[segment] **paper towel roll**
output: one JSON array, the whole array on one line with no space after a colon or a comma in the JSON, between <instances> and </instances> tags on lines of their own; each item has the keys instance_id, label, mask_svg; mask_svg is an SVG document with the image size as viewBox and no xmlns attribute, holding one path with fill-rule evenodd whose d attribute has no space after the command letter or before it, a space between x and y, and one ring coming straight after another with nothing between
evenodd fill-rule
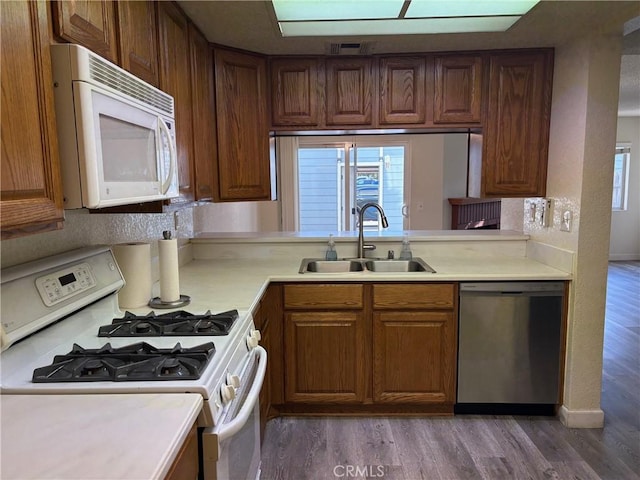
<instances>
[{"instance_id":1,"label":"paper towel roll","mask_svg":"<svg viewBox=\"0 0 640 480\"><path fill-rule=\"evenodd\" d=\"M178 258L177 239L164 239L158 241L160 276L160 298L162 302L175 302L180 300L179 278L178 267L179 269Z\"/></svg>"},{"instance_id":2,"label":"paper towel roll","mask_svg":"<svg viewBox=\"0 0 640 480\"><path fill-rule=\"evenodd\" d=\"M125 243L112 246L112 250L119 267L124 277L126 284L118 293L118 300L120 308L136 308L146 306L151 296L152 285L151 272L150 244L146 243Z\"/></svg>"}]
</instances>

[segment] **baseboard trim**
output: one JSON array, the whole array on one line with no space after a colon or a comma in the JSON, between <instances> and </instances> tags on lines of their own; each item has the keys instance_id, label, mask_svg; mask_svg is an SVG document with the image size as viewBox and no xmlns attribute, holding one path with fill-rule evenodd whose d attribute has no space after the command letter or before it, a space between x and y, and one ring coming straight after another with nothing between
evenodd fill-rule
<instances>
[{"instance_id":1,"label":"baseboard trim","mask_svg":"<svg viewBox=\"0 0 640 480\"><path fill-rule=\"evenodd\" d=\"M609 257L609 261L636 261L640 260L640 254L631 253L629 254L610 254Z\"/></svg>"},{"instance_id":2,"label":"baseboard trim","mask_svg":"<svg viewBox=\"0 0 640 480\"><path fill-rule=\"evenodd\" d=\"M569 428L602 428L604 425L604 413L601 409L591 410L569 410L566 406L562 405L559 410L558 415L562 424Z\"/></svg>"}]
</instances>

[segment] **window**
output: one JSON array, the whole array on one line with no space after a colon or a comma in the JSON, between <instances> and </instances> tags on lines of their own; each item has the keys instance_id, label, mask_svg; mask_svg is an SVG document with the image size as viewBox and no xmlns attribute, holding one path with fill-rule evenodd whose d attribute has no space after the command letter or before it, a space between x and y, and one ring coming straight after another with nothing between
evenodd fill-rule
<instances>
[{"instance_id":1,"label":"window","mask_svg":"<svg viewBox=\"0 0 640 480\"><path fill-rule=\"evenodd\" d=\"M630 145L626 144L620 144L616 146L614 165L613 186L612 205L612 209L622 211L627 209L628 183L628 173L630 158Z\"/></svg>"},{"instance_id":2,"label":"window","mask_svg":"<svg viewBox=\"0 0 640 480\"><path fill-rule=\"evenodd\" d=\"M302 139L297 152L298 229L302 232L333 231L346 231L358 229L359 209L369 202L378 203L384 208L391 229L401 231L404 227L404 207L405 145L378 142L374 145L346 144L322 144ZM377 210L372 208L365 211L363 220L364 230L381 230L382 226Z\"/></svg>"},{"instance_id":3,"label":"window","mask_svg":"<svg viewBox=\"0 0 640 480\"><path fill-rule=\"evenodd\" d=\"M364 216L364 229L390 236L406 230L433 230L450 229L451 213L448 197L464 197L466 193L468 133L446 134L376 135L309 135L277 136L275 140L278 160L279 204L282 231L307 232L310 236L325 235L329 232L352 232L357 230L358 217L355 212L366 203L375 201L383 207L390 226L383 230L376 209L367 209Z\"/></svg>"}]
</instances>

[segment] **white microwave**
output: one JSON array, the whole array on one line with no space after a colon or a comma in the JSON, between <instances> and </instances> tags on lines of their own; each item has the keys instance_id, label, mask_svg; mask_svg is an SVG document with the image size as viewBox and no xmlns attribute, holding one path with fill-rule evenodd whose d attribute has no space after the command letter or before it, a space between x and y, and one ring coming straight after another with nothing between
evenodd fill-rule
<instances>
[{"instance_id":1,"label":"white microwave","mask_svg":"<svg viewBox=\"0 0 640 480\"><path fill-rule=\"evenodd\" d=\"M65 208L98 208L167 199L178 196L178 172L175 139L174 98L81 46L72 44L51 45L55 105Z\"/></svg>"}]
</instances>

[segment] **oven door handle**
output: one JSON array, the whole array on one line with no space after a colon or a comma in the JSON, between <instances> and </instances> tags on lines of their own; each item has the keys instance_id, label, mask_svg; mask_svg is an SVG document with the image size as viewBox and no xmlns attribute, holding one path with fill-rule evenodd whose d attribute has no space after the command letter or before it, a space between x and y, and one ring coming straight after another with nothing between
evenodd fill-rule
<instances>
[{"instance_id":1,"label":"oven door handle","mask_svg":"<svg viewBox=\"0 0 640 480\"><path fill-rule=\"evenodd\" d=\"M232 421L222 424L216 433L219 443L230 437L242 429L253 411L255 405L259 400L259 395L262 387L266 372L267 360L267 352L263 347L258 346L253 349L257 356L258 365L254 380L241 409Z\"/></svg>"}]
</instances>

